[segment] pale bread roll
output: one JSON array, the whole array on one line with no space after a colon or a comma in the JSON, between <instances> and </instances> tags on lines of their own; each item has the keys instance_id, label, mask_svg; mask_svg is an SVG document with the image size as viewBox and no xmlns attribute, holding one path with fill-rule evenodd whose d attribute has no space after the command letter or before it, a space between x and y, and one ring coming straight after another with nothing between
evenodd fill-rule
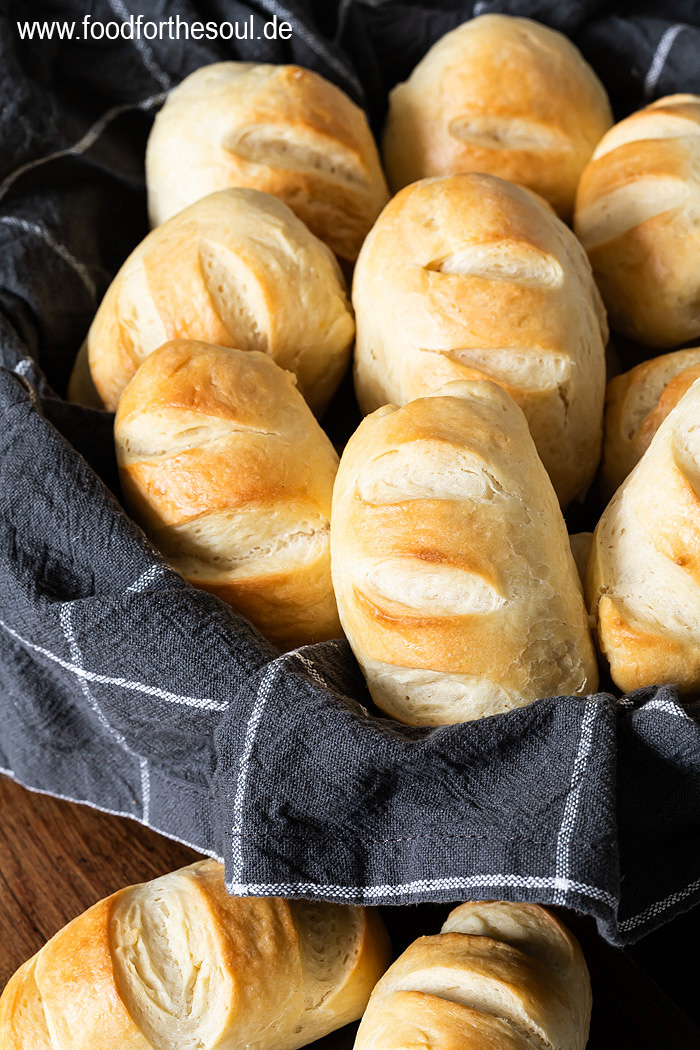
<instances>
[{"instance_id":1,"label":"pale bread roll","mask_svg":"<svg viewBox=\"0 0 700 1050\"><path fill-rule=\"evenodd\" d=\"M158 225L203 196L231 186L245 186L269 192L282 199L311 230L345 260L354 261L363 240L389 195L376 146L364 113L344 92L314 72L292 65L261 65L239 62L224 62L199 68L171 92L154 123L146 152L146 172L151 222Z\"/></svg>"},{"instance_id":2,"label":"pale bread roll","mask_svg":"<svg viewBox=\"0 0 700 1050\"><path fill-rule=\"evenodd\" d=\"M700 337L700 227L696 221L700 206L700 96L676 95L658 100L619 123L602 138L581 178L576 199L575 230L587 251L613 327L633 339L653 347L669 347Z\"/></svg>"},{"instance_id":3,"label":"pale bread roll","mask_svg":"<svg viewBox=\"0 0 700 1050\"><path fill-rule=\"evenodd\" d=\"M342 635L331 583L329 539L332 487L338 463L337 454L294 385L294 377L262 354L180 340L165 344L145 361L123 394L115 420L115 443L122 487L128 508L172 566L193 585L215 594L252 621L271 642L286 649Z\"/></svg>"},{"instance_id":4,"label":"pale bread roll","mask_svg":"<svg viewBox=\"0 0 700 1050\"><path fill-rule=\"evenodd\" d=\"M378 707L408 725L434 725L466 721L526 705L541 697L592 692L597 688L597 670L580 583L556 496L533 445L523 414L500 386L484 381L455 383L399 409L388 405L364 420L345 448L334 487L331 532L332 573L341 622Z\"/></svg>"},{"instance_id":5,"label":"pale bread roll","mask_svg":"<svg viewBox=\"0 0 700 1050\"><path fill-rule=\"evenodd\" d=\"M632 470L648 447L660 424L696 379L700 377L700 346L662 355L642 363L612 380L607 386L602 469L603 484L608 496L612 494Z\"/></svg>"},{"instance_id":6,"label":"pale bread roll","mask_svg":"<svg viewBox=\"0 0 700 1050\"><path fill-rule=\"evenodd\" d=\"M87 336L91 377L107 409L115 410L121 393L141 362L164 341L180 337L267 353L278 364L296 374L300 390L316 414L321 413L338 385L347 365L354 327L342 275L330 250L309 232L305 225L277 198L251 189L228 189L202 199L150 233L130 255L110 285Z\"/></svg>"},{"instance_id":7,"label":"pale bread roll","mask_svg":"<svg viewBox=\"0 0 700 1050\"><path fill-rule=\"evenodd\" d=\"M356 314L355 386L360 407L365 414L386 403L403 404L452 380L488 378L505 387L525 413L536 445L563 506L584 495L597 468L602 433L607 329L604 311L584 252L574 236L534 194L489 175L465 174L415 183L402 191L386 207L363 246L355 272L353 298Z\"/></svg>"},{"instance_id":8,"label":"pale bread roll","mask_svg":"<svg viewBox=\"0 0 700 1050\"><path fill-rule=\"evenodd\" d=\"M538 191L565 220L571 216L578 179L594 148L613 120L606 91L577 48L564 35L528 19L496 14L476 17L443 36L427 53L406 82L398 85L391 93L388 119L384 137L383 153L388 179L394 191L422 177L469 171L488 172Z\"/></svg>"},{"instance_id":9,"label":"pale bread roll","mask_svg":"<svg viewBox=\"0 0 700 1050\"><path fill-rule=\"evenodd\" d=\"M695 382L661 424L642 458L617 491L596 527L586 578L586 593L589 609L596 622L600 648L609 661L612 679L624 692L652 684L677 684L683 694L700 687L700 427L700 381Z\"/></svg>"},{"instance_id":10,"label":"pale bread roll","mask_svg":"<svg viewBox=\"0 0 700 1050\"><path fill-rule=\"evenodd\" d=\"M531 1050L535 1047L563 1050L584 1050L588 1039L592 999L587 967L579 945L570 932L549 912L534 904L499 902L465 903L451 912L439 935L420 937L396 960L375 987L359 1029L354 1050L478 1050Z\"/></svg>"},{"instance_id":11,"label":"pale bread roll","mask_svg":"<svg viewBox=\"0 0 700 1050\"><path fill-rule=\"evenodd\" d=\"M232 1050L245 1046L261 1050L295 1050L360 1017L375 982L389 963L388 939L376 912L350 906L266 898L234 898L225 893L223 866L213 861L201 861L152 881L123 889L98 903L61 930L12 977L0 1000L0 1028L3 1050L215 1050Z\"/></svg>"},{"instance_id":12,"label":"pale bread roll","mask_svg":"<svg viewBox=\"0 0 700 1050\"><path fill-rule=\"evenodd\" d=\"M593 533L589 531L582 531L582 532L571 534L569 538L571 549L582 586L584 584L588 561L593 538Z\"/></svg>"}]
</instances>

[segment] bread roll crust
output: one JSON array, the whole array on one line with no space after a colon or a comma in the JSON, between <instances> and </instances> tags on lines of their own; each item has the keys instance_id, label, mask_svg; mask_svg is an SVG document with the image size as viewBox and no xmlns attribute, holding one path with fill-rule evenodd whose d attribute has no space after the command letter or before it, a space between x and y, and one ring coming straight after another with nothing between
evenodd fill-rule
<instances>
[{"instance_id":1,"label":"bread roll crust","mask_svg":"<svg viewBox=\"0 0 700 1050\"><path fill-rule=\"evenodd\" d=\"M604 487L610 496L629 474L648 447L662 421L700 375L700 346L662 355L644 362L611 380L607 387L606 398L602 477Z\"/></svg>"},{"instance_id":2,"label":"bread roll crust","mask_svg":"<svg viewBox=\"0 0 700 1050\"><path fill-rule=\"evenodd\" d=\"M396 991L383 1005L381 1013L373 1011L371 1035L363 1030L362 1041L356 1041L355 1050L426 1050L426 1046L433 1050L532 1050L533 1042L502 1020L471 1009L461 1004L432 995L414 991Z\"/></svg>"},{"instance_id":3,"label":"bread roll crust","mask_svg":"<svg viewBox=\"0 0 700 1050\"><path fill-rule=\"evenodd\" d=\"M34 955L17 970L6 985L0 997L0 1031L5 1041L5 1050L54 1050L41 998L38 993L35 977L35 967L38 956Z\"/></svg>"},{"instance_id":4,"label":"bread roll crust","mask_svg":"<svg viewBox=\"0 0 700 1050\"><path fill-rule=\"evenodd\" d=\"M52 1050L93 1050L97 1047L121 1046L128 1050L150 1050L151 1045L143 1036L132 1019L127 1006L114 986L113 969L108 933L114 906L125 891L120 891L112 897L99 902L59 931L37 955L34 971L37 996L45 1013ZM24 1048L29 1046L24 1040L17 1045Z\"/></svg>"},{"instance_id":5,"label":"bread roll crust","mask_svg":"<svg viewBox=\"0 0 700 1050\"><path fill-rule=\"evenodd\" d=\"M426 1045L444 1050L526 1050L534 1045L583 1050L587 1042L591 1008L590 983L585 961L575 938L550 913L536 905L489 901L463 904L451 912L439 935L418 938L389 969L375 987L358 1032L354 1050L415 1050Z\"/></svg>"},{"instance_id":6,"label":"bread roll crust","mask_svg":"<svg viewBox=\"0 0 700 1050\"><path fill-rule=\"evenodd\" d=\"M265 354L178 340L163 346L145 361L123 394L115 421L115 440L123 492L130 511L170 562L192 584L217 595L250 620L274 643L285 649L341 635L331 581L329 541L331 494L339 457L295 388L292 374L280 369Z\"/></svg>"},{"instance_id":7,"label":"bread roll crust","mask_svg":"<svg viewBox=\"0 0 700 1050\"><path fill-rule=\"evenodd\" d=\"M612 327L635 340L654 347L670 347L700 336L700 279L696 262L700 251L700 232L694 219L700 203L700 96L676 95L660 99L617 124L604 136L583 173L578 188L574 221L576 232L586 249L610 317Z\"/></svg>"},{"instance_id":8,"label":"bread roll crust","mask_svg":"<svg viewBox=\"0 0 700 1050\"><path fill-rule=\"evenodd\" d=\"M222 866L215 861L202 861L148 883L126 888L101 901L65 927L16 973L0 999L0 1017L11 1037L10 1050L154 1050L215 1050L247 1046L261 1050L295 1050L360 1016L375 982L389 963L388 939L379 918L352 906L320 905L315 916L307 911L315 906L273 898L232 898L225 892ZM45 1016L46 1037L31 1019ZM315 939L317 959L303 946ZM24 994L24 1012L18 1012L17 1003ZM323 1002L322 991L334 1002Z\"/></svg>"},{"instance_id":9,"label":"bread roll crust","mask_svg":"<svg viewBox=\"0 0 700 1050\"><path fill-rule=\"evenodd\" d=\"M578 180L598 141L612 123L612 114L604 88L577 48L562 34L530 20L503 15L483 15L470 20L443 36L428 52L405 83L399 84L391 93L383 152L388 178L395 191L423 177L469 171L487 172L534 189L550 202L562 218L570 219Z\"/></svg>"},{"instance_id":10,"label":"bread roll crust","mask_svg":"<svg viewBox=\"0 0 700 1050\"><path fill-rule=\"evenodd\" d=\"M150 219L155 226L207 194L233 186L245 186L271 193L284 201L307 226L342 258L354 262L363 240L389 195L375 144L364 113L341 90L317 74L293 65L260 65L238 62L224 62L199 68L176 87L157 116L147 145L146 164Z\"/></svg>"},{"instance_id":11,"label":"bread roll crust","mask_svg":"<svg viewBox=\"0 0 700 1050\"><path fill-rule=\"evenodd\" d=\"M578 533L570 534L569 539L571 549L581 582L583 587L585 578L589 556L593 538L593 533L588 531L583 531Z\"/></svg>"},{"instance_id":12,"label":"bread roll crust","mask_svg":"<svg viewBox=\"0 0 700 1050\"><path fill-rule=\"evenodd\" d=\"M612 678L623 692L654 684L676 684L684 695L700 685L700 442L696 428L700 404L700 381L696 381L664 420L638 464L616 492L596 527L586 578L586 593L589 610L595 619L600 648L609 661Z\"/></svg>"},{"instance_id":13,"label":"bread roll crust","mask_svg":"<svg viewBox=\"0 0 700 1050\"><path fill-rule=\"evenodd\" d=\"M489 382L453 383L428 398L418 399L399 409L390 405L367 417L345 447L334 488L331 533L333 579L341 621L377 705L397 719L412 724L440 724L467 720L529 704L540 697L593 691L597 685L597 673L578 576L555 494L533 446L523 414L503 390Z\"/></svg>"},{"instance_id":14,"label":"bread roll crust","mask_svg":"<svg viewBox=\"0 0 700 1050\"><path fill-rule=\"evenodd\" d=\"M538 450L563 505L584 494L597 468L600 451L605 380L604 346L607 339L606 317L583 250L571 232L533 194L487 174L465 174L423 181L402 190L385 209L363 246L355 272L352 296L356 312L355 389L363 414L389 403L401 405L453 380L487 378L502 385L523 409Z\"/></svg>"},{"instance_id":15,"label":"bread roll crust","mask_svg":"<svg viewBox=\"0 0 700 1050\"><path fill-rule=\"evenodd\" d=\"M165 341L181 338L263 352L297 376L300 390L316 413L321 413L335 390L347 365L354 327L343 279L333 255L279 199L253 189L228 189L202 199L151 232L130 255L111 284L97 312L87 338L91 377L106 407L115 411L121 394L141 362Z\"/></svg>"}]
</instances>

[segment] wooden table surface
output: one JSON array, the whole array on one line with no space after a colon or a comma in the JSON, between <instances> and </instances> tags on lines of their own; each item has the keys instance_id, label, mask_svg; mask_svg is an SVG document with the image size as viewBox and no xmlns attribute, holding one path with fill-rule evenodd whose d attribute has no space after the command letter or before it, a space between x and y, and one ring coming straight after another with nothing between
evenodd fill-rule
<instances>
[{"instance_id":1,"label":"wooden table surface","mask_svg":"<svg viewBox=\"0 0 700 1050\"><path fill-rule=\"evenodd\" d=\"M198 859L191 849L168 840L134 822L25 790L7 778L0 777L0 989L17 967L64 924L100 898L128 884L146 880ZM561 913L580 939L592 976L594 1009L589 1050L700 1050L700 968L695 960L700 928L700 908L624 952L615 950L599 938L591 922L571 913ZM435 932L446 909L438 906L382 909L397 952L420 933ZM354 1033L353 1025L316 1044L324 1050L350 1050ZM686 960L686 944L694 961Z\"/></svg>"}]
</instances>

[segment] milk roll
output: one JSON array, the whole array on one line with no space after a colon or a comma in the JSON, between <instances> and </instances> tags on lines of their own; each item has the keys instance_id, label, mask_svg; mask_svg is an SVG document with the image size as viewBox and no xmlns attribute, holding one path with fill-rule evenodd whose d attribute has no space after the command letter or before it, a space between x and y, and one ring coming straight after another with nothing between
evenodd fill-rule
<instances>
[{"instance_id":1,"label":"milk roll","mask_svg":"<svg viewBox=\"0 0 700 1050\"><path fill-rule=\"evenodd\" d=\"M469 171L487 172L531 188L546 198L564 220L571 216L578 179L599 140L614 121L604 87L576 47L564 35L528 19L490 13L470 20L445 35L430 49L406 81L392 90L384 138L383 153L388 179L394 191L420 178Z\"/></svg>"},{"instance_id":2,"label":"milk roll","mask_svg":"<svg viewBox=\"0 0 700 1050\"><path fill-rule=\"evenodd\" d=\"M617 491L596 527L586 578L586 593L589 609L595 620L600 648L608 660L612 678L623 692L654 684L677 684L684 695L700 687L700 428L700 380L695 382L662 422L642 458Z\"/></svg>"},{"instance_id":3,"label":"milk roll","mask_svg":"<svg viewBox=\"0 0 700 1050\"><path fill-rule=\"evenodd\" d=\"M581 177L576 200L575 229L587 252L614 328L629 337L651 347L671 347L700 337L700 228L696 219L700 206L700 95L675 95L658 100L619 123L603 137Z\"/></svg>"},{"instance_id":4,"label":"milk roll","mask_svg":"<svg viewBox=\"0 0 700 1050\"><path fill-rule=\"evenodd\" d=\"M294 378L261 353L178 340L163 346L144 362L124 392L115 421L115 444L124 498L133 515L172 566L190 583L218 596L251 621L273 643L284 649L341 636L330 572L330 517L332 489L339 457L295 387Z\"/></svg>"},{"instance_id":5,"label":"milk roll","mask_svg":"<svg viewBox=\"0 0 700 1050\"><path fill-rule=\"evenodd\" d=\"M360 1025L354 1050L531 1050L536 1047L564 1050L584 1050L588 1040L592 1002L590 981L585 960L576 939L550 912L534 904L487 901L465 903L452 911L439 934L419 938L395 961L376 985Z\"/></svg>"},{"instance_id":6,"label":"milk roll","mask_svg":"<svg viewBox=\"0 0 700 1050\"><path fill-rule=\"evenodd\" d=\"M389 195L376 146L364 113L343 91L312 71L291 65L261 65L239 62L224 62L199 68L171 92L153 125L146 154L146 172L151 222L158 225L203 196L228 187L241 186L267 191L283 200L305 224L341 258L354 262L363 240Z\"/></svg>"},{"instance_id":7,"label":"milk roll","mask_svg":"<svg viewBox=\"0 0 700 1050\"><path fill-rule=\"evenodd\" d=\"M700 346L662 355L644 362L621 375L616 376L608 385L606 399L602 478L605 489L611 495L632 470L648 447L661 422L700 375Z\"/></svg>"},{"instance_id":8,"label":"milk roll","mask_svg":"<svg viewBox=\"0 0 700 1050\"><path fill-rule=\"evenodd\" d=\"M254 1047L258 1050L295 1050L360 1017L376 981L389 963L388 939L379 917L371 909L277 898L234 898L225 891L223 865L206 859L146 883L125 888L99 902L62 929L13 976L0 999L0 1028L3 1050L226 1050L237 1047Z\"/></svg>"},{"instance_id":9,"label":"milk roll","mask_svg":"<svg viewBox=\"0 0 700 1050\"><path fill-rule=\"evenodd\" d=\"M452 380L486 378L501 384L524 410L539 454L563 506L585 494L598 465L602 432L607 331L604 310L584 252L571 231L532 193L488 174L463 174L418 182L401 191L386 207L363 246L355 272L353 298L356 313L355 388L364 414L388 403L401 405Z\"/></svg>"},{"instance_id":10,"label":"milk roll","mask_svg":"<svg viewBox=\"0 0 700 1050\"><path fill-rule=\"evenodd\" d=\"M400 721L417 726L462 722L524 706L542 697L593 692L597 686L597 670L578 574L555 493L536 452L521 410L499 386L485 381L452 383L434 394L401 407L385 406L364 420L345 448L334 488L331 530L332 573L341 621L377 706Z\"/></svg>"},{"instance_id":11,"label":"milk roll","mask_svg":"<svg viewBox=\"0 0 700 1050\"><path fill-rule=\"evenodd\" d=\"M115 410L124 388L146 356L166 341L179 337L262 352L296 375L300 391L317 414L322 412L347 368L354 327L343 278L332 252L276 197L251 189L228 189L202 199L151 232L131 254L110 285L88 333L88 357L93 382L107 409Z\"/></svg>"},{"instance_id":12,"label":"milk roll","mask_svg":"<svg viewBox=\"0 0 700 1050\"><path fill-rule=\"evenodd\" d=\"M582 586L585 582L585 578L593 537L593 533L589 531L583 531L569 535L569 540L571 549Z\"/></svg>"}]
</instances>

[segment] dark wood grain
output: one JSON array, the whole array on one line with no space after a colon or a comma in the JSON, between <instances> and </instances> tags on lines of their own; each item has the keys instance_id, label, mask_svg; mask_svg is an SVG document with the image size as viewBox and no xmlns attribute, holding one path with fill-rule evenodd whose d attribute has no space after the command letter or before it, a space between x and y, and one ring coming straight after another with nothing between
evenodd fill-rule
<instances>
[{"instance_id":1,"label":"dark wood grain","mask_svg":"<svg viewBox=\"0 0 700 1050\"><path fill-rule=\"evenodd\" d=\"M25 790L6 778L0 777L0 989L17 967L64 924L99 899L125 885L150 879L198 858L191 849L168 840L134 822ZM581 941L590 968L594 995L594 1008L589 1050L700 1050L700 1031L689 1013L669 996L630 953L612 949L597 935L592 923L576 915L562 914ZM427 906L383 910L397 953L418 934L437 932L447 907ZM351 1050L355 1028L350 1026L316 1044L315 1050ZM665 951L683 958L683 920L678 920L677 946L667 932L661 938Z\"/></svg>"},{"instance_id":2,"label":"dark wood grain","mask_svg":"<svg viewBox=\"0 0 700 1050\"><path fill-rule=\"evenodd\" d=\"M4 985L16 968L62 926L92 904L123 886L147 880L198 859L198 855L188 848L168 840L135 822L26 790L5 777L0 777L0 988Z\"/></svg>"}]
</instances>

